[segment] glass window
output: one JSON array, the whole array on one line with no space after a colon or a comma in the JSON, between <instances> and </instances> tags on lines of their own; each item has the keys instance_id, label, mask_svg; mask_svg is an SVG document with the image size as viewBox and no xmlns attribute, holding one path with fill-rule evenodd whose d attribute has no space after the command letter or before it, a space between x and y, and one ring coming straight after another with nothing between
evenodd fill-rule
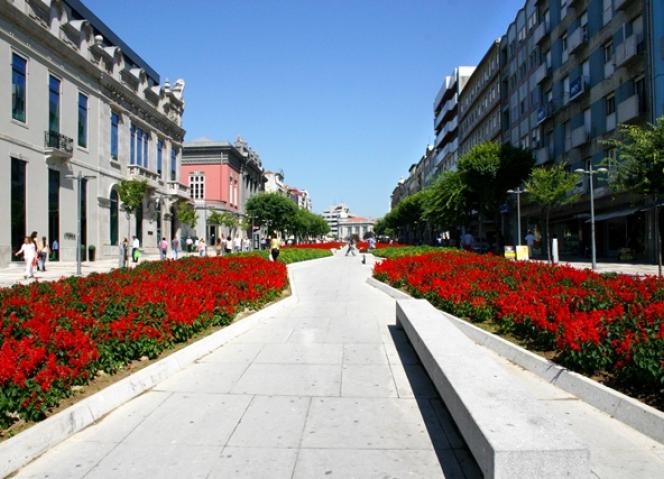
<instances>
[{"instance_id":1,"label":"glass window","mask_svg":"<svg viewBox=\"0 0 664 479\"><path fill-rule=\"evenodd\" d=\"M142 235L143 231L143 205L141 204L135 209L136 231L136 237L138 238L141 245L143 244L143 239Z\"/></svg>"},{"instance_id":2,"label":"glass window","mask_svg":"<svg viewBox=\"0 0 664 479\"><path fill-rule=\"evenodd\" d=\"M163 140L159 139L157 143L157 173L161 176L162 172L163 154L164 144Z\"/></svg>"},{"instance_id":3,"label":"glass window","mask_svg":"<svg viewBox=\"0 0 664 479\"><path fill-rule=\"evenodd\" d=\"M176 181L177 171L177 152L176 148L172 147L171 150L171 161L170 168L171 166L170 173L170 181Z\"/></svg>"},{"instance_id":4,"label":"glass window","mask_svg":"<svg viewBox=\"0 0 664 479\"><path fill-rule=\"evenodd\" d=\"M193 174L189 176L190 197L194 200L204 200L204 189L205 179L204 175L200 174Z\"/></svg>"},{"instance_id":5,"label":"glass window","mask_svg":"<svg viewBox=\"0 0 664 479\"><path fill-rule=\"evenodd\" d=\"M135 164L141 166L142 166L143 162L142 158L143 150L143 130L140 128L136 128L136 155Z\"/></svg>"},{"instance_id":6,"label":"glass window","mask_svg":"<svg viewBox=\"0 0 664 479\"><path fill-rule=\"evenodd\" d=\"M118 137L119 117L118 113L114 112L111 112L111 158L118 161Z\"/></svg>"},{"instance_id":7,"label":"glass window","mask_svg":"<svg viewBox=\"0 0 664 479\"><path fill-rule=\"evenodd\" d=\"M603 47L604 51L604 62L605 64L611 62L613 57L613 43L614 42L610 41L606 43L605 43Z\"/></svg>"},{"instance_id":8,"label":"glass window","mask_svg":"<svg viewBox=\"0 0 664 479\"><path fill-rule=\"evenodd\" d=\"M27 61L23 58L16 54L12 54L12 118L18 121L26 122L26 71Z\"/></svg>"},{"instance_id":9,"label":"glass window","mask_svg":"<svg viewBox=\"0 0 664 479\"><path fill-rule=\"evenodd\" d=\"M144 147L143 156L143 166L146 168L150 167L149 166L149 158L148 154L149 150L149 135L147 132L143 132L143 149Z\"/></svg>"},{"instance_id":10,"label":"glass window","mask_svg":"<svg viewBox=\"0 0 664 479\"><path fill-rule=\"evenodd\" d=\"M130 130L130 155L129 164L131 165L135 164L135 151L136 127L133 125L131 125Z\"/></svg>"},{"instance_id":11,"label":"glass window","mask_svg":"<svg viewBox=\"0 0 664 479\"><path fill-rule=\"evenodd\" d=\"M59 133L60 111L60 80L51 75L49 78L49 131L53 133Z\"/></svg>"},{"instance_id":12,"label":"glass window","mask_svg":"<svg viewBox=\"0 0 664 479\"><path fill-rule=\"evenodd\" d=\"M81 201L80 205L81 217L81 257L84 261L86 257L87 245L87 183L88 179L84 178L80 182L81 191L81 195L80 197Z\"/></svg>"},{"instance_id":13,"label":"glass window","mask_svg":"<svg viewBox=\"0 0 664 479\"><path fill-rule=\"evenodd\" d=\"M612 93L606 97L606 115L609 115L615 113L616 109L615 101L615 97Z\"/></svg>"},{"instance_id":14,"label":"glass window","mask_svg":"<svg viewBox=\"0 0 664 479\"><path fill-rule=\"evenodd\" d=\"M118 234L119 212L119 197L116 189L112 188L110 195L110 229L110 245L118 245Z\"/></svg>"},{"instance_id":15,"label":"glass window","mask_svg":"<svg viewBox=\"0 0 664 479\"><path fill-rule=\"evenodd\" d=\"M59 249L51 248L55 241L59 242L59 203L60 181L60 172L49 168L48 204L48 235L47 242L51 250L51 260L59 260Z\"/></svg>"},{"instance_id":16,"label":"glass window","mask_svg":"<svg viewBox=\"0 0 664 479\"><path fill-rule=\"evenodd\" d=\"M12 253L19 250L24 241L24 237L26 233L26 163L16 158L11 158L11 182L10 191L11 225Z\"/></svg>"},{"instance_id":17,"label":"glass window","mask_svg":"<svg viewBox=\"0 0 664 479\"><path fill-rule=\"evenodd\" d=\"M88 97L81 93L79 93L78 110L78 145L82 147L87 147L87 129L88 107Z\"/></svg>"}]
</instances>

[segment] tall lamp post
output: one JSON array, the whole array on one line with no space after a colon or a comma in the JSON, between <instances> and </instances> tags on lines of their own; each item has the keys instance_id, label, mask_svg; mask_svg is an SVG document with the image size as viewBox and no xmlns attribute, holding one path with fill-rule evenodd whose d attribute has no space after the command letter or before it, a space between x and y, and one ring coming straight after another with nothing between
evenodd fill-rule
<instances>
[{"instance_id":1,"label":"tall lamp post","mask_svg":"<svg viewBox=\"0 0 664 479\"><path fill-rule=\"evenodd\" d=\"M589 179L590 206L591 216L591 246L592 266L592 270L596 270L596 240L595 225L594 202L594 175L602 173L607 173L608 169L603 167L593 170L591 161L587 170L580 168L576 169L574 173L587 175Z\"/></svg>"},{"instance_id":2,"label":"tall lamp post","mask_svg":"<svg viewBox=\"0 0 664 479\"><path fill-rule=\"evenodd\" d=\"M64 177L71 179L75 179L77 183L77 220L76 263L76 275L80 277L82 273L81 266L81 257L82 235L82 210L81 206L82 200L82 183L83 179L93 179L97 177L93 175L83 175L80 169L77 175L67 175Z\"/></svg>"},{"instance_id":3,"label":"tall lamp post","mask_svg":"<svg viewBox=\"0 0 664 479\"><path fill-rule=\"evenodd\" d=\"M520 202L520 198L521 194L525 193L528 191L524 188L519 187L515 189L511 189L507 190L507 193L516 195L517 207L517 245L521 247L521 217Z\"/></svg>"}]
</instances>

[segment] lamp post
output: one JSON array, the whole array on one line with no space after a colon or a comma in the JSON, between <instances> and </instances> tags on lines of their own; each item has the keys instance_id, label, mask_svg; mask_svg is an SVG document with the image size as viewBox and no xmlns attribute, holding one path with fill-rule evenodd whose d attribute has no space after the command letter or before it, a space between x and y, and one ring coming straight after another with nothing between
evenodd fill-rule
<instances>
[{"instance_id":1,"label":"lamp post","mask_svg":"<svg viewBox=\"0 0 664 479\"><path fill-rule=\"evenodd\" d=\"M592 167L592 162L590 162L587 170L580 168L576 169L574 173L588 175L589 179L590 206L591 216L591 248L592 266L592 270L596 270L596 242L595 225L594 202L594 175L601 173L606 173L608 172L607 168L601 167L595 170Z\"/></svg>"},{"instance_id":2,"label":"lamp post","mask_svg":"<svg viewBox=\"0 0 664 479\"><path fill-rule=\"evenodd\" d=\"M517 205L517 245L521 247L521 221L520 202L520 198L521 194L525 193L528 191L524 188L519 187L515 189L511 189L507 190L507 193L516 195Z\"/></svg>"},{"instance_id":3,"label":"lamp post","mask_svg":"<svg viewBox=\"0 0 664 479\"><path fill-rule=\"evenodd\" d=\"M97 177L93 175L83 175L80 169L77 175L66 175L65 178L75 179L77 183L77 225L76 258L76 275L80 277L82 273L81 266L81 257L82 235L82 210L81 206L82 200L82 183L83 179L93 179Z\"/></svg>"}]
</instances>

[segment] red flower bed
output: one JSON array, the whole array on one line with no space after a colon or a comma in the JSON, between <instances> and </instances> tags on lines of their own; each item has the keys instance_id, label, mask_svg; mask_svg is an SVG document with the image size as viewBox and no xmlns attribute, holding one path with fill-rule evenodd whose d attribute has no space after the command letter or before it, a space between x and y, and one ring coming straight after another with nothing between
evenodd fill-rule
<instances>
[{"instance_id":1,"label":"red flower bed","mask_svg":"<svg viewBox=\"0 0 664 479\"><path fill-rule=\"evenodd\" d=\"M0 426L5 427L18 418L37 420L69 393L72 385L86 383L99 370L113 372L130 361L146 356L153 358L175 343L185 341L197 332L210 326L228 324L239 310L260 305L276 297L288 284L286 265L278 262L270 262L258 257L235 258L189 258L178 261L151 262L130 270L116 270L108 274L21 286L0 290Z\"/></svg>"},{"instance_id":2,"label":"red flower bed","mask_svg":"<svg viewBox=\"0 0 664 479\"><path fill-rule=\"evenodd\" d=\"M664 280L656 277L637 278L621 275L600 275L587 270L529 262L517 262L490 255L481 255L460 251L448 251L382 261L374 267L374 276L397 287L403 287L414 296L427 298L434 305L457 316L464 317L476 322L495 321L502 332L515 334L539 349L556 351L558 361L570 367L587 373L610 372L619 382L656 392L664 386Z\"/></svg>"}]
</instances>

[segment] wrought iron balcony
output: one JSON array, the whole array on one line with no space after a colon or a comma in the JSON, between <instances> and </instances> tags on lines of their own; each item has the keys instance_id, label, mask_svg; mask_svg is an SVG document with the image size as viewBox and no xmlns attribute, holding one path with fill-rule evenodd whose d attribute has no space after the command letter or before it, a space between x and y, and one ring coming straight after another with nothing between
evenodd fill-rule
<instances>
[{"instance_id":1,"label":"wrought iron balcony","mask_svg":"<svg viewBox=\"0 0 664 479\"><path fill-rule=\"evenodd\" d=\"M54 131L47 131L44 132L44 145L47 156L63 159L70 159L73 155L73 139Z\"/></svg>"}]
</instances>

